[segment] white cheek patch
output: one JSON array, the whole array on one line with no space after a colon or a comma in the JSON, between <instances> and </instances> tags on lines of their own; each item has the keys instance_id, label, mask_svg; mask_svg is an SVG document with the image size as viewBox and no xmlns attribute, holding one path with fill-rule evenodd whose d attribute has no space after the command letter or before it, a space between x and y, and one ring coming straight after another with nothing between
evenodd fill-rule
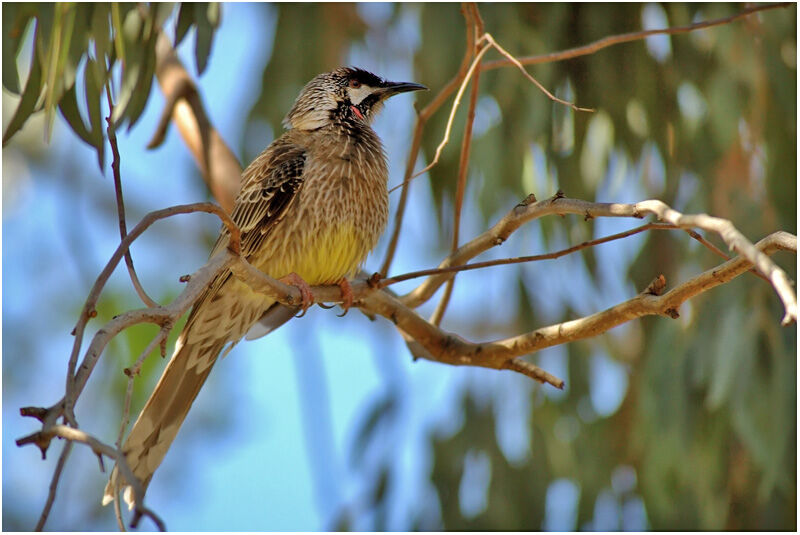
<instances>
[{"instance_id":1,"label":"white cheek patch","mask_svg":"<svg viewBox=\"0 0 800 535\"><path fill-rule=\"evenodd\" d=\"M371 87L364 84L357 88L347 87L348 96L352 104L357 105L361 103L364 99L375 90Z\"/></svg>"}]
</instances>

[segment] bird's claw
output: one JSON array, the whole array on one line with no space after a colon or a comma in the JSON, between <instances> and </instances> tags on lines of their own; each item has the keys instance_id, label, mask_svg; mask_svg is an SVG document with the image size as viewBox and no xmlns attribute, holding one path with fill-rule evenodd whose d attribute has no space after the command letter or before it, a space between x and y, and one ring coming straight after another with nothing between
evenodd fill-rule
<instances>
[{"instance_id":1,"label":"bird's claw","mask_svg":"<svg viewBox=\"0 0 800 535\"><path fill-rule=\"evenodd\" d=\"M306 313L307 310L314 302L313 294L310 287L307 282L294 272L293 272L288 275L277 280L287 284L288 284L297 288L301 295L301 302L300 304L301 312L297 317L303 317Z\"/></svg>"},{"instance_id":2,"label":"bird's claw","mask_svg":"<svg viewBox=\"0 0 800 535\"><path fill-rule=\"evenodd\" d=\"M354 296L352 288L350 284L346 278L342 278L337 284L341 290L343 301L341 305L343 312L337 315L338 317L342 317L346 315L352 305L354 300Z\"/></svg>"}]
</instances>

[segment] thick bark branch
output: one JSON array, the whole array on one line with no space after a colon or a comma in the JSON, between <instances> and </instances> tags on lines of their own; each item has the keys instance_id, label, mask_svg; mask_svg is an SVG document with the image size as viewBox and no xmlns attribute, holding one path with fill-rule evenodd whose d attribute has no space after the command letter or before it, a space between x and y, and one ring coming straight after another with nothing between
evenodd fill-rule
<instances>
[{"instance_id":1,"label":"thick bark branch","mask_svg":"<svg viewBox=\"0 0 800 535\"><path fill-rule=\"evenodd\" d=\"M157 130L148 147L152 148L158 146L163 141L171 118L178 128L187 146L192 153L205 181L216 200L229 214L232 210L235 198L239 191L242 168L237 158L210 122L194 82L178 58L168 39L163 34L159 36L157 50L157 61L156 76L167 101Z\"/></svg>"}]
</instances>

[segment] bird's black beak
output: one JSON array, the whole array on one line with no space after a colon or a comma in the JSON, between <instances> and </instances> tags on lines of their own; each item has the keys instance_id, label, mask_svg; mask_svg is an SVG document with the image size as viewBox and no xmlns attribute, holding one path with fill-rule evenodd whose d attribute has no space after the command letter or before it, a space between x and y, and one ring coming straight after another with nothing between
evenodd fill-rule
<instances>
[{"instance_id":1,"label":"bird's black beak","mask_svg":"<svg viewBox=\"0 0 800 535\"><path fill-rule=\"evenodd\" d=\"M399 93L422 90L428 90L427 86L411 82L385 82L381 88L376 92L380 97L384 99Z\"/></svg>"}]
</instances>

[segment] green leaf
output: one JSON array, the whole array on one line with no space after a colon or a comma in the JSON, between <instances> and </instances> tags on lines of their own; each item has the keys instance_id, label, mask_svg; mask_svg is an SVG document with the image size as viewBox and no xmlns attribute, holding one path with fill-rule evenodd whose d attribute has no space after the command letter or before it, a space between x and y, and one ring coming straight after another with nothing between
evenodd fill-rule
<instances>
[{"instance_id":1,"label":"green leaf","mask_svg":"<svg viewBox=\"0 0 800 535\"><path fill-rule=\"evenodd\" d=\"M144 52L145 56L143 60L144 64L139 75L130 101L126 113L127 118L129 119L128 130L130 130L140 117L144 109L152 87L156 63L155 45L157 37L155 32L144 48Z\"/></svg>"},{"instance_id":2,"label":"green leaf","mask_svg":"<svg viewBox=\"0 0 800 535\"><path fill-rule=\"evenodd\" d=\"M111 16L113 33L115 45L114 50L115 48L116 55L125 66L126 59L125 46L123 35L122 16L122 10L119 3L111 3Z\"/></svg>"},{"instance_id":3,"label":"green leaf","mask_svg":"<svg viewBox=\"0 0 800 535\"><path fill-rule=\"evenodd\" d=\"M155 28L163 28L165 23L175 9L175 3L171 2L160 2L151 4L151 8L153 11L152 19Z\"/></svg>"},{"instance_id":4,"label":"green leaf","mask_svg":"<svg viewBox=\"0 0 800 535\"><path fill-rule=\"evenodd\" d=\"M24 124L28 118L33 112L40 95L42 87L42 68L37 54L32 54L30 73L23 92L18 106L3 135L3 146L5 146L11 138Z\"/></svg>"},{"instance_id":5,"label":"green leaf","mask_svg":"<svg viewBox=\"0 0 800 535\"><path fill-rule=\"evenodd\" d=\"M97 73L101 68L104 72L104 67L97 62L90 60L85 69L84 77L85 97L89 116L91 131L91 144L95 147L98 158L98 162L101 172L103 171L104 161L105 142L101 108L102 96L101 92L105 82L105 74L98 78Z\"/></svg>"},{"instance_id":6,"label":"green leaf","mask_svg":"<svg viewBox=\"0 0 800 535\"><path fill-rule=\"evenodd\" d=\"M112 116L115 126L119 126L120 121L129 115L127 109L134 95L142 70L146 68L144 64L144 51L141 45L141 33L143 29L142 19L137 11L129 11L125 17L122 27L122 33L123 49L126 56L123 60L122 81Z\"/></svg>"},{"instance_id":7,"label":"green leaf","mask_svg":"<svg viewBox=\"0 0 800 535\"><path fill-rule=\"evenodd\" d=\"M88 144L93 145L91 135L85 124L78 108L75 86L74 83L64 94L58 105L59 110L74 132L84 141Z\"/></svg>"},{"instance_id":8,"label":"green leaf","mask_svg":"<svg viewBox=\"0 0 800 535\"><path fill-rule=\"evenodd\" d=\"M64 87L67 88L74 84L77 76L78 68L84 56L88 56L89 38L92 33L92 29L89 23L91 17L92 9L91 4L85 3L80 3L75 6L73 18L74 20L67 49L63 72L64 82Z\"/></svg>"},{"instance_id":9,"label":"green leaf","mask_svg":"<svg viewBox=\"0 0 800 535\"><path fill-rule=\"evenodd\" d=\"M42 66L46 65L47 54L49 49L48 48L55 18L55 4L41 4L42 8L37 11L36 16L37 21L35 43L35 53L39 56L39 60Z\"/></svg>"},{"instance_id":10,"label":"green leaf","mask_svg":"<svg viewBox=\"0 0 800 535\"><path fill-rule=\"evenodd\" d=\"M176 48L182 42L191 26L194 21L194 17L195 9L193 4L181 3L176 26L175 45Z\"/></svg>"},{"instance_id":11,"label":"green leaf","mask_svg":"<svg viewBox=\"0 0 800 535\"><path fill-rule=\"evenodd\" d=\"M98 61L104 61L106 54L108 54L111 43L110 38L110 24L109 20L110 14L110 8L108 4L102 4L98 3L93 5L91 21L92 35L94 39L95 47L95 56Z\"/></svg>"},{"instance_id":12,"label":"green leaf","mask_svg":"<svg viewBox=\"0 0 800 535\"><path fill-rule=\"evenodd\" d=\"M59 4L55 6L58 10L51 37L45 76L46 82L45 107L45 139L49 140L52 130L55 110L65 90L69 88L70 82L74 83L74 71L70 80L70 75L65 76L65 70L76 13L75 7L67 4Z\"/></svg>"},{"instance_id":13,"label":"green leaf","mask_svg":"<svg viewBox=\"0 0 800 535\"><path fill-rule=\"evenodd\" d=\"M29 8L22 4L4 3L3 8L2 32L4 41L2 49L3 67L3 86L12 93L19 95L21 90L16 60L23 41L23 36L33 14Z\"/></svg>"},{"instance_id":14,"label":"green leaf","mask_svg":"<svg viewBox=\"0 0 800 535\"><path fill-rule=\"evenodd\" d=\"M207 15L207 19L211 25L214 29L218 28L221 20L221 12L219 3L210 3L206 11Z\"/></svg>"},{"instance_id":15,"label":"green leaf","mask_svg":"<svg viewBox=\"0 0 800 535\"><path fill-rule=\"evenodd\" d=\"M195 46L195 57L199 76L203 73L207 65L213 41L215 24L219 22L219 6L214 4L199 3L194 5L195 9L196 39Z\"/></svg>"}]
</instances>

